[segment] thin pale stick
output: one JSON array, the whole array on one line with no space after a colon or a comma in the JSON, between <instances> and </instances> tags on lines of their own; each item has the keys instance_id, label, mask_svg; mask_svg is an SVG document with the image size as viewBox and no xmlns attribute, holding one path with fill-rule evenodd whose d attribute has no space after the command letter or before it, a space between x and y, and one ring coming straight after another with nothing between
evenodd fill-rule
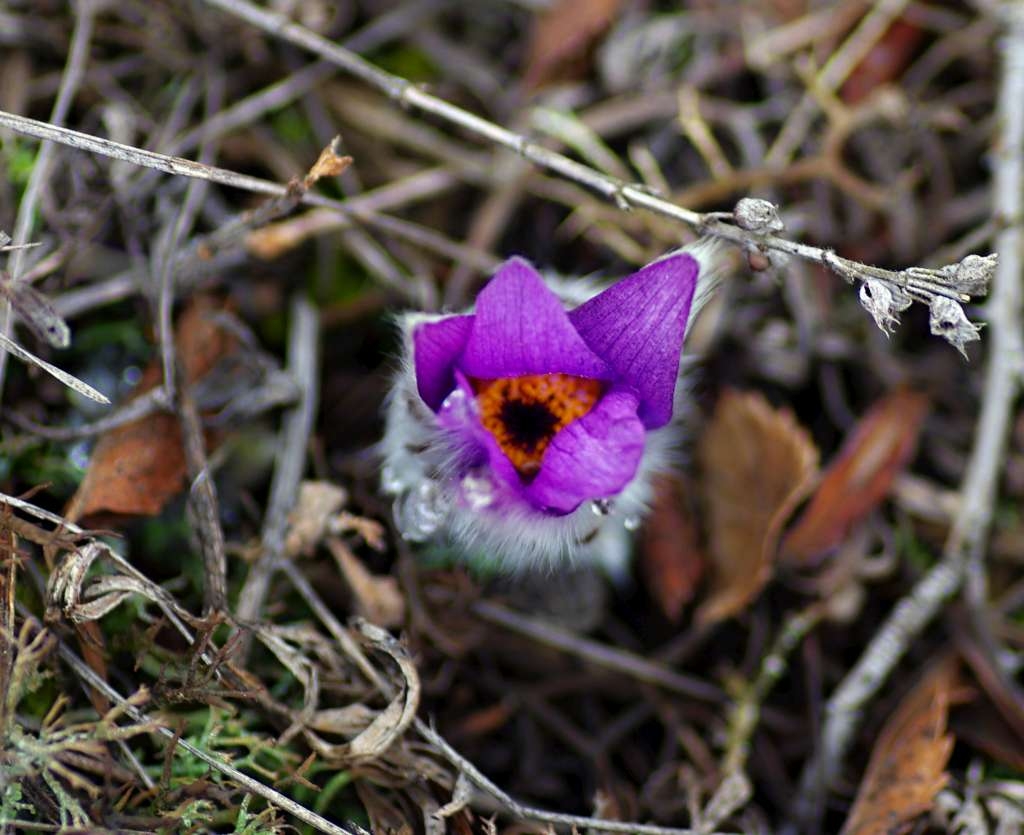
<instances>
[{"instance_id":1,"label":"thin pale stick","mask_svg":"<svg viewBox=\"0 0 1024 835\"><path fill-rule=\"evenodd\" d=\"M490 256L449 240L436 232L409 221L376 213L374 207L383 202L391 204L425 198L447 190L457 183L457 179L443 168L420 173L392 186L386 186L347 201L334 200L312 192L304 192L300 202L333 210L343 216L349 225L357 221L420 246L456 261L468 263L485 272L492 270L497 262ZM249 191L281 197L288 193L287 186L213 166L206 166L188 159L157 153L5 112L0 110L0 127L7 127L19 133L175 175L198 178ZM127 285L119 281L117 285L104 288L103 301L117 300L130 292ZM58 303L58 312L64 312Z\"/></svg>"},{"instance_id":2,"label":"thin pale stick","mask_svg":"<svg viewBox=\"0 0 1024 835\"><path fill-rule=\"evenodd\" d=\"M757 233L721 221L714 215L707 215L682 207L653 194L643 186L629 183L596 170L542 146L427 92L406 79L382 70L361 57L279 14L267 11L245 0L205 0L206 4L219 8L248 22L268 33L301 47L329 61L382 92L402 107L412 107L437 117L491 143L506 148L535 163L602 195L624 210L640 207L679 221L701 232L749 248L775 251L824 265L847 279L882 278L899 286L913 289L911 278L903 273L884 270L839 257L834 252L767 234ZM941 280L929 284L927 292L947 296L951 290ZM969 301L969 297L955 294L958 301Z\"/></svg>"},{"instance_id":3,"label":"thin pale stick","mask_svg":"<svg viewBox=\"0 0 1024 835\"><path fill-rule=\"evenodd\" d=\"M88 384L59 368L36 356L0 332L0 356L4 356L6 351L25 362L35 365L81 395L104 405L109 405L110 401L107 397Z\"/></svg>"},{"instance_id":4,"label":"thin pale stick","mask_svg":"<svg viewBox=\"0 0 1024 835\"><path fill-rule=\"evenodd\" d=\"M574 634L550 624L541 622L485 600L472 604L473 613L491 623L516 632L546 645L577 656L598 666L688 697L714 702L721 700L723 695L719 688L700 679L686 676L659 664L629 653Z\"/></svg>"},{"instance_id":5,"label":"thin pale stick","mask_svg":"<svg viewBox=\"0 0 1024 835\"><path fill-rule=\"evenodd\" d=\"M51 121L59 125L65 120L81 82L88 59L97 4L92 0L83 0L75 5L76 21L67 60L56 99L51 114ZM14 231L14 241L24 243L29 238L36 214L38 199L50 175L55 149L50 145L40 149L18 208ZM2 395L7 363L7 352L1 349L8 346L11 329L11 305L5 300L0 303L0 334L4 339L0 344L0 395ZM26 247L18 247L9 262L10 281L17 282L20 278ZM22 359L26 358L8 347L9 351Z\"/></svg>"},{"instance_id":6,"label":"thin pale stick","mask_svg":"<svg viewBox=\"0 0 1024 835\"><path fill-rule=\"evenodd\" d=\"M247 775L225 761L183 740L177 732L159 723L134 705L98 675L60 640L58 650L61 657L81 679L121 707L136 722L155 725L156 731L168 739L175 745L203 762L247 791L258 796L303 822L328 835L355 835L352 831L333 823L270 787Z\"/></svg>"},{"instance_id":7,"label":"thin pale stick","mask_svg":"<svg viewBox=\"0 0 1024 835\"><path fill-rule=\"evenodd\" d=\"M299 401L284 417L279 437L278 454L261 539L261 555L252 568L239 594L235 617L242 623L255 621L261 612L276 564L283 554L288 517L293 510L304 470L307 450L317 410L319 317L312 305L304 299L297 297L292 306L291 325L287 365L302 391ZM244 659L250 642L244 638L238 656Z\"/></svg>"},{"instance_id":8,"label":"thin pale stick","mask_svg":"<svg viewBox=\"0 0 1024 835\"><path fill-rule=\"evenodd\" d=\"M819 746L802 774L795 814L798 828L802 831L820 814L825 794L841 773L846 754L862 718L864 708L878 692L913 643L951 597L959 591L968 572L984 572L982 560L994 510L999 476L1003 468L1014 403L1019 393L1024 365L1022 258L1024 251L1024 92L1024 3L1010 1L1002 5L1006 30L1000 44L1003 69L998 101L1000 134L993 140L995 164L992 213L1006 224L995 240L999 261L986 314L990 327L990 343L980 415L975 432L974 443L959 493L961 501L941 559L896 606L826 704L826 719Z\"/></svg>"},{"instance_id":9,"label":"thin pale stick","mask_svg":"<svg viewBox=\"0 0 1024 835\"><path fill-rule=\"evenodd\" d=\"M573 828L577 831L587 830L630 833L637 835L698 835L694 830L628 822L607 820L552 812L520 803L498 787L455 749L430 725L417 717L412 724L416 731L435 747L456 769L476 786L519 818L540 821ZM348 632L340 623L292 561L280 560L277 566L303 598L331 635L342 645L348 648L349 653L358 663L361 653ZM363 672L387 698L393 697L393 687L371 668ZM707 833L707 835L724 835L724 833ZM361 669L370 665L360 664Z\"/></svg>"}]
</instances>

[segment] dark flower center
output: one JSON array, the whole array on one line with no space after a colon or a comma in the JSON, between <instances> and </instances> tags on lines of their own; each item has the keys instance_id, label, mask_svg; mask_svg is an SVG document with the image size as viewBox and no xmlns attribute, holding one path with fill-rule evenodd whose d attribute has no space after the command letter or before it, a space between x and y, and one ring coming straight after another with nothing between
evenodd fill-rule
<instances>
[{"instance_id":1,"label":"dark flower center","mask_svg":"<svg viewBox=\"0 0 1024 835\"><path fill-rule=\"evenodd\" d=\"M597 402L602 392L601 381L564 374L544 374L489 380L473 379L472 383L480 408L481 422L525 481L531 480L539 472L544 452L555 434L570 423L586 415Z\"/></svg>"},{"instance_id":2,"label":"dark flower center","mask_svg":"<svg viewBox=\"0 0 1024 835\"><path fill-rule=\"evenodd\" d=\"M500 419L511 443L524 449L532 450L550 438L559 420L547 404L538 402L529 402L521 400L507 400L501 405Z\"/></svg>"}]
</instances>

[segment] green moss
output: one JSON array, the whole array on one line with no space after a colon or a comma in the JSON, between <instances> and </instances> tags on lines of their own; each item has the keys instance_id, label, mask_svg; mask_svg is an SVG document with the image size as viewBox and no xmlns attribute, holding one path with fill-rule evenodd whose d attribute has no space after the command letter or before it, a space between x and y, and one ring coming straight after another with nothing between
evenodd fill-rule
<instances>
[{"instance_id":1,"label":"green moss","mask_svg":"<svg viewBox=\"0 0 1024 835\"><path fill-rule=\"evenodd\" d=\"M248 808L254 803L260 802L251 795L246 794L242 799L234 822L235 826L234 833L238 835L275 835L285 830L281 825L277 810L267 805L257 813L251 813Z\"/></svg>"},{"instance_id":2,"label":"green moss","mask_svg":"<svg viewBox=\"0 0 1024 835\"><path fill-rule=\"evenodd\" d=\"M905 519L896 530L897 551L910 565L920 573L924 573L932 567L936 561L936 555L931 548L924 543L917 537L912 524Z\"/></svg>"},{"instance_id":3,"label":"green moss","mask_svg":"<svg viewBox=\"0 0 1024 835\"><path fill-rule=\"evenodd\" d=\"M373 281L361 264L344 251L339 249L331 272L317 282L316 300L323 306L351 301L360 297L372 286Z\"/></svg>"},{"instance_id":4,"label":"green moss","mask_svg":"<svg viewBox=\"0 0 1024 835\"><path fill-rule=\"evenodd\" d=\"M41 485L49 485L48 490L52 495L69 495L82 479L82 472L78 465L68 456L67 450L61 445L42 442L18 452L7 451L0 444L0 457L7 459L0 469L0 478L15 477L24 484Z\"/></svg>"},{"instance_id":5,"label":"green moss","mask_svg":"<svg viewBox=\"0 0 1024 835\"><path fill-rule=\"evenodd\" d=\"M415 83L424 83L438 80L440 76L438 69L431 59L422 50L407 44L399 44L383 48L368 57L369 61L386 71L404 78Z\"/></svg>"},{"instance_id":6,"label":"green moss","mask_svg":"<svg viewBox=\"0 0 1024 835\"><path fill-rule=\"evenodd\" d=\"M286 344L288 321L288 314L286 310L279 310L263 316L258 325L260 335L268 347L275 346L280 348Z\"/></svg>"},{"instance_id":7,"label":"green moss","mask_svg":"<svg viewBox=\"0 0 1024 835\"><path fill-rule=\"evenodd\" d=\"M84 354L104 349L109 350L111 346L115 346L144 360L153 354L154 348L140 327L138 319L111 320L96 321L82 328L76 328L74 334L74 351Z\"/></svg>"},{"instance_id":8,"label":"green moss","mask_svg":"<svg viewBox=\"0 0 1024 835\"><path fill-rule=\"evenodd\" d=\"M29 145L14 139L2 143L0 150L0 160L2 160L8 181L20 189L24 188L27 184L35 165L38 149L35 144Z\"/></svg>"},{"instance_id":9,"label":"green moss","mask_svg":"<svg viewBox=\"0 0 1024 835\"><path fill-rule=\"evenodd\" d=\"M320 762L314 762L303 775L307 781L317 783L324 775L328 775L321 789L317 791L304 784L298 784L293 795L296 801L333 820L368 828L370 824L369 819L353 788L353 778L351 773ZM301 826L300 831L307 835L315 835L315 830L308 826Z\"/></svg>"},{"instance_id":10,"label":"green moss","mask_svg":"<svg viewBox=\"0 0 1024 835\"><path fill-rule=\"evenodd\" d=\"M0 825L11 825L16 823L21 813L31 816L35 815L36 811L32 804L24 801L20 781L12 780L3 784L0 793Z\"/></svg>"},{"instance_id":11,"label":"green moss","mask_svg":"<svg viewBox=\"0 0 1024 835\"><path fill-rule=\"evenodd\" d=\"M40 720L48 714L61 693L60 688L49 669L39 669L22 680L20 697L17 703L18 713L24 717L28 717Z\"/></svg>"},{"instance_id":12,"label":"green moss","mask_svg":"<svg viewBox=\"0 0 1024 835\"><path fill-rule=\"evenodd\" d=\"M291 146L310 146L316 143L315 137L307 120L298 107L291 106L277 112L270 119L273 131L278 138L285 144Z\"/></svg>"}]
</instances>

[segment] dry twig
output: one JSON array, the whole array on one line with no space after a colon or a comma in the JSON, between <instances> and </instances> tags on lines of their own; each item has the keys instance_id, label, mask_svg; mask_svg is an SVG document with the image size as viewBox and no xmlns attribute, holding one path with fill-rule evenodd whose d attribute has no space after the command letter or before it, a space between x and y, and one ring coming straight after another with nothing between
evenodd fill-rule
<instances>
[{"instance_id":1,"label":"dry twig","mask_svg":"<svg viewBox=\"0 0 1024 835\"><path fill-rule=\"evenodd\" d=\"M999 262L992 295L984 311L991 333L983 397L972 452L960 490L961 502L941 559L897 605L829 700L820 745L804 769L795 817L804 831L821 814L825 793L840 775L846 754L864 710L912 644L945 603L959 591L966 575L983 573L986 541L994 512L999 475L1003 466L1013 405L1020 390L1024 358L1022 300L1024 237L1024 109L1020 104L1024 99L1024 3L1009 1L998 7L1006 29L999 45L1003 68L998 104L1000 132L994 140L995 175L992 212L1004 225L996 240Z\"/></svg>"},{"instance_id":2,"label":"dry twig","mask_svg":"<svg viewBox=\"0 0 1024 835\"><path fill-rule=\"evenodd\" d=\"M62 642L58 642L58 653L78 677L123 709L125 713L138 723L153 727L155 731L169 740L175 745L200 760L244 789L260 797L321 832L331 835L353 835L352 830L338 826L274 789L240 771L222 758L212 755L182 739L177 732L151 718L118 692Z\"/></svg>"},{"instance_id":3,"label":"dry twig","mask_svg":"<svg viewBox=\"0 0 1024 835\"><path fill-rule=\"evenodd\" d=\"M783 228L773 205L763 200L741 200L733 213L699 213L662 199L646 188L604 173L544 147L431 94L400 76L389 73L282 15L262 9L246 0L205 0L209 3L267 32L319 55L387 95L400 106L415 108L457 126L489 142L508 149L533 162L602 195L624 210L640 207L681 222L700 232L738 245L746 251L792 255L821 265L848 281L861 281L868 290L862 292L862 302L879 318L872 306L883 313L882 322L892 320L915 299L928 304L932 313L932 330L963 352L963 343L977 339L977 328L968 321L961 304L984 292L994 263L951 265L940 270L913 268L899 271L885 270L838 256L835 252L775 236ZM850 59L844 57L838 77L842 78ZM873 22L869 32L874 38L878 24ZM874 43L865 35L865 43Z\"/></svg>"},{"instance_id":4,"label":"dry twig","mask_svg":"<svg viewBox=\"0 0 1024 835\"><path fill-rule=\"evenodd\" d=\"M75 4L76 26L61 83L50 117L53 125L61 125L66 118L82 79L88 58L95 17L98 7L96 0L82 0ZM51 173L55 149L51 146L45 146L36 160L19 207L14 229L14 242L27 243L35 219L37 202ZM5 299L0 304L0 395L2 395L8 351L23 360L34 363L79 392L102 403L110 402L88 386L58 370L28 353L16 349L10 339L11 307ZM25 249L18 249L13 254L10 264L11 282L20 281ZM71 380L80 385L72 385Z\"/></svg>"},{"instance_id":5,"label":"dry twig","mask_svg":"<svg viewBox=\"0 0 1024 835\"><path fill-rule=\"evenodd\" d=\"M236 616L243 623L254 621L259 617L276 565L284 553L287 521L297 499L318 402L318 314L308 301L297 297L292 304L291 329L288 356L289 369L297 382L301 393L298 402L283 420L278 455L271 488L269 505L264 519L260 557L253 566L239 595Z\"/></svg>"}]
</instances>

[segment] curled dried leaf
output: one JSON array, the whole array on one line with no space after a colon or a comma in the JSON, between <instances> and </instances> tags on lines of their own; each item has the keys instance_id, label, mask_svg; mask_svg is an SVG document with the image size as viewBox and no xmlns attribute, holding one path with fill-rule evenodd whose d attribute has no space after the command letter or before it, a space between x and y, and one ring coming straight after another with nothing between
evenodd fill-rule
<instances>
[{"instance_id":1,"label":"curled dried leaf","mask_svg":"<svg viewBox=\"0 0 1024 835\"><path fill-rule=\"evenodd\" d=\"M949 776L945 770L955 741L947 731L949 704L959 696L956 692L958 672L955 660L946 659L927 674L904 699L886 723L877 740L856 799L840 835L873 835L877 833L902 832L913 819L929 810L937 794L945 787Z\"/></svg>"},{"instance_id":2,"label":"curled dried leaf","mask_svg":"<svg viewBox=\"0 0 1024 835\"><path fill-rule=\"evenodd\" d=\"M383 629L356 617L353 621L354 629L365 645L390 657L397 667L401 677L400 688L387 707L371 722L369 726L349 743L348 752L352 758L374 757L389 747L406 729L415 717L420 697L420 683L418 673L405 647Z\"/></svg>"},{"instance_id":3,"label":"curled dried leaf","mask_svg":"<svg viewBox=\"0 0 1024 835\"><path fill-rule=\"evenodd\" d=\"M783 545L783 559L799 563L811 561L839 545L853 526L865 518L887 495L895 477L907 463L915 450L919 433L928 409L928 401L924 395L906 390L898 390L873 406L846 441L837 457L829 466L808 506L787 536Z\"/></svg>"},{"instance_id":4,"label":"curled dried leaf","mask_svg":"<svg viewBox=\"0 0 1024 835\"><path fill-rule=\"evenodd\" d=\"M311 188L321 178L337 176L344 172L353 162L352 157L339 155L338 150L340 143L340 137L335 137L331 143L322 150L317 160L306 175L303 182L306 189Z\"/></svg>"},{"instance_id":5,"label":"curled dried leaf","mask_svg":"<svg viewBox=\"0 0 1024 835\"><path fill-rule=\"evenodd\" d=\"M88 542L81 548L68 551L61 562L50 575L47 582L47 619L54 619L58 610L68 614L79 605L86 576L93 563L102 553L102 547L94 542Z\"/></svg>"},{"instance_id":6,"label":"curled dried leaf","mask_svg":"<svg viewBox=\"0 0 1024 835\"><path fill-rule=\"evenodd\" d=\"M706 557L698 543L698 527L686 495L686 486L677 478L663 474L654 481L655 494L651 513L643 529L640 569L649 592L666 618L676 623L682 615L684 607L692 598L705 569Z\"/></svg>"},{"instance_id":7,"label":"curled dried leaf","mask_svg":"<svg viewBox=\"0 0 1024 835\"><path fill-rule=\"evenodd\" d=\"M707 624L739 613L758 593L771 576L781 527L812 488L817 475L818 452L806 430L798 424L790 411L775 409L759 394L728 391L721 397L700 448L706 508L709 516L709 542L713 578L711 594L698 610L697 619Z\"/></svg>"},{"instance_id":8,"label":"curled dried leaf","mask_svg":"<svg viewBox=\"0 0 1024 835\"><path fill-rule=\"evenodd\" d=\"M56 348L67 348L70 344L70 329L64 320L56 311L46 296L26 281L13 281L6 272L0 271L0 297L6 298L17 316L28 329L41 340Z\"/></svg>"}]
</instances>

